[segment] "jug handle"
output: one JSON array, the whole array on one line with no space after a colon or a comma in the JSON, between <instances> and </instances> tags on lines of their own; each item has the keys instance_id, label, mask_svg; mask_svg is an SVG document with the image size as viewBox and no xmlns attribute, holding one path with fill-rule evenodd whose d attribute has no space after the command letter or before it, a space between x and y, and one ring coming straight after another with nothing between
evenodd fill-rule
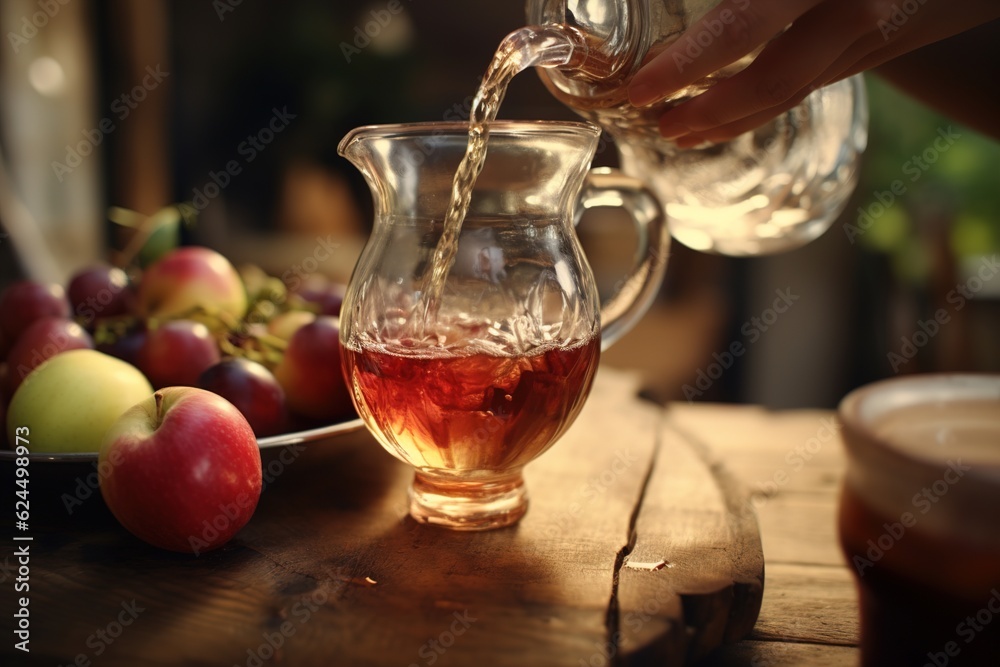
<instances>
[{"instance_id":1,"label":"jug handle","mask_svg":"<svg viewBox=\"0 0 1000 667\"><path fill-rule=\"evenodd\" d=\"M655 195L642 181L611 168L599 167L591 170L586 177L578 203L575 223L579 222L583 212L591 208L606 207L622 207L631 215L637 232L638 242L632 269L620 282L621 288L601 305L601 346L604 351L630 330L646 312L655 298L663 281L670 242L670 237L663 208Z\"/></svg>"}]
</instances>

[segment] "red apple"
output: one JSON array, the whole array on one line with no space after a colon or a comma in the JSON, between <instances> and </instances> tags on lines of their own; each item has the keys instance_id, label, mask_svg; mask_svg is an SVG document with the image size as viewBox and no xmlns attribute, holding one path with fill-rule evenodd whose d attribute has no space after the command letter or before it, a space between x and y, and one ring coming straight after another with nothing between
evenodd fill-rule
<instances>
[{"instance_id":1,"label":"red apple","mask_svg":"<svg viewBox=\"0 0 1000 667\"><path fill-rule=\"evenodd\" d=\"M94 343L90 335L78 324L71 320L48 316L36 320L22 332L17 342L7 355L7 363L10 374L8 380L11 395L18 388L26 376L43 362L63 352L76 349L94 349Z\"/></svg>"},{"instance_id":2,"label":"red apple","mask_svg":"<svg viewBox=\"0 0 1000 667\"><path fill-rule=\"evenodd\" d=\"M312 274L295 290L295 294L304 301L312 305L317 310L319 315L339 316L347 285L333 282L324 276L317 274Z\"/></svg>"},{"instance_id":3,"label":"red apple","mask_svg":"<svg viewBox=\"0 0 1000 667\"><path fill-rule=\"evenodd\" d=\"M72 278L66 291L74 314L85 327L90 327L97 319L127 314L130 310L134 296L131 291L128 275L120 268L102 265L88 268L77 272Z\"/></svg>"},{"instance_id":4,"label":"red apple","mask_svg":"<svg viewBox=\"0 0 1000 667\"><path fill-rule=\"evenodd\" d=\"M262 487L262 469L260 451L250 425L233 405L214 393L191 387L169 387L161 390L127 411L107 431L99 456L99 467L106 472L100 479L101 493L108 507L123 526L139 538L157 547L174 551L198 554L224 545L249 521L256 507Z\"/></svg>"},{"instance_id":5,"label":"red apple","mask_svg":"<svg viewBox=\"0 0 1000 667\"><path fill-rule=\"evenodd\" d=\"M349 416L354 409L342 371L338 318L321 315L312 322L301 327L294 333L282 358L275 370L275 375L285 392L287 404L290 410L302 416L322 420L331 420Z\"/></svg>"},{"instance_id":6,"label":"red apple","mask_svg":"<svg viewBox=\"0 0 1000 667\"><path fill-rule=\"evenodd\" d=\"M287 427L287 416L284 391L272 373L265 366L252 360L241 358L230 358L219 362L202 373L197 384L200 388L216 393L232 403L246 417L258 438L281 434Z\"/></svg>"},{"instance_id":7,"label":"red apple","mask_svg":"<svg viewBox=\"0 0 1000 667\"><path fill-rule=\"evenodd\" d=\"M200 307L208 311L227 314L235 319L243 318L248 306L245 288L237 271L225 257L211 249L200 247L184 247L170 252L144 271L138 291L138 308L141 316L167 318L191 313Z\"/></svg>"},{"instance_id":8,"label":"red apple","mask_svg":"<svg viewBox=\"0 0 1000 667\"><path fill-rule=\"evenodd\" d=\"M24 280L12 284L0 294L0 329L3 333L7 345L13 346L21 333L34 321L46 316L70 318L69 304L62 287L56 284L47 284L29 280Z\"/></svg>"},{"instance_id":9,"label":"red apple","mask_svg":"<svg viewBox=\"0 0 1000 667\"><path fill-rule=\"evenodd\" d=\"M9 369L6 363L0 363L0 404L5 406L9 403L12 393L9 389ZM0 428L6 423L4 422L0 422Z\"/></svg>"},{"instance_id":10,"label":"red apple","mask_svg":"<svg viewBox=\"0 0 1000 667\"><path fill-rule=\"evenodd\" d=\"M148 332L138 351L138 367L149 379L155 388L170 386L196 386L200 374L221 360L218 346L207 327L202 323L189 320L176 320L167 322Z\"/></svg>"}]
</instances>

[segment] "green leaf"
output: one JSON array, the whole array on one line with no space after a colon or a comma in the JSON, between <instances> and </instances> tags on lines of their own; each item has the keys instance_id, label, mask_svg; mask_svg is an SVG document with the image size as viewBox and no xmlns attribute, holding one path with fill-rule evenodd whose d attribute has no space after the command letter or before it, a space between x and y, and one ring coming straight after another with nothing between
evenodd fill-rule
<instances>
[{"instance_id":1,"label":"green leaf","mask_svg":"<svg viewBox=\"0 0 1000 667\"><path fill-rule=\"evenodd\" d=\"M169 252L177 248L180 243L180 227L181 215L177 208L169 206L158 211L151 217L149 234L138 254L138 260L141 267L145 268Z\"/></svg>"},{"instance_id":2,"label":"green leaf","mask_svg":"<svg viewBox=\"0 0 1000 667\"><path fill-rule=\"evenodd\" d=\"M958 217L950 231L950 245L955 255L959 257L978 257L996 252L1000 244L997 239L993 223L985 217L966 214Z\"/></svg>"},{"instance_id":3,"label":"green leaf","mask_svg":"<svg viewBox=\"0 0 1000 667\"><path fill-rule=\"evenodd\" d=\"M886 209L882 215L876 219L864 235L860 237L862 242L865 246L881 252L891 253L901 248L912 232L912 223L909 215L903 206L898 203Z\"/></svg>"}]
</instances>

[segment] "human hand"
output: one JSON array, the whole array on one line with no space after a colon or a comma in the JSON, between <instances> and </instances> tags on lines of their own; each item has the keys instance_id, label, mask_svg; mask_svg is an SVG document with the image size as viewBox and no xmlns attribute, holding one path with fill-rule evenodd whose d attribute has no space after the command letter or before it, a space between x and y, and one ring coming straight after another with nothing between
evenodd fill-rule
<instances>
[{"instance_id":1,"label":"human hand","mask_svg":"<svg viewBox=\"0 0 1000 667\"><path fill-rule=\"evenodd\" d=\"M638 71L629 86L629 97L634 106L646 106L740 59L766 43L758 57L742 71L663 113L659 124L661 133L685 148L708 142L724 142L763 124L799 104L813 90L884 63L899 56L1000 17L1000 3L996 0L765 0L724 0ZM956 67L976 67L977 63L955 63Z\"/></svg>"}]
</instances>

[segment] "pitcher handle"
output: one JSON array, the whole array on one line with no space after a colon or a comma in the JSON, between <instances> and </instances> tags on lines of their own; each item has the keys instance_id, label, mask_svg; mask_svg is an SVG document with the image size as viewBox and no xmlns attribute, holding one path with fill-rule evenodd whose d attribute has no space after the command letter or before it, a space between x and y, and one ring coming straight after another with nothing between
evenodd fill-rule
<instances>
[{"instance_id":1,"label":"pitcher handle","mask_svg":"<svg viewBox=\"0 0 1000 667\"><path fill-rule=\"evenodd\" d=\"M601 346L604 351L631 329L646 312L655 298L663 281L670 240L663 208L651 189L638 179L624 174L616 169L601 167L592 169L586 177L577 206L576 224L586 209L601 207L622 207L631 214L637 232L638 244L632 268L622 281L620 289L609 299L601 305Z\"/></svg>"}]
</instances>

